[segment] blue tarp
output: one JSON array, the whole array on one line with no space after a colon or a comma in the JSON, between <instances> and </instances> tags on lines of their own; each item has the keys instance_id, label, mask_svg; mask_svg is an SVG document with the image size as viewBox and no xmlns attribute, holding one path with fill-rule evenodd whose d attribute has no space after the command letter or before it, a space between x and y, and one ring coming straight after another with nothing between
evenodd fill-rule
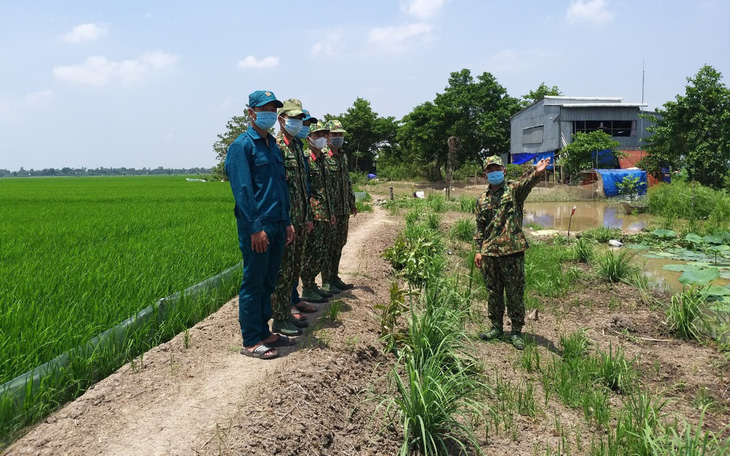
<instances>
[{"instance_id":1,"label":"blue tarp","mask_svg":"<svg viewBox=\"0 0 730 456\"><path fill-rule=\"evenodd\" d=\"M617 160L614 153L611 149L604 150L590 153L595 164L600 167L612 168L618 166Z\"/></svg>"},{"instance_id":2,"label":"blue tarp","mask_svg":"<svg viewBox=\"0 0 730 456\"><path fill-rule=\"evenodd\" d=\"M646 194L647 184L647 175L645 171L641 170L605 169L595 169L596 172L601 175L603 183L604 192L607 197L616 196L619 194L618 190L617 183L622 182L625 177L633 178L638 176L639 178L638 194L641 195Z\"/></svg>"}]
</instances>

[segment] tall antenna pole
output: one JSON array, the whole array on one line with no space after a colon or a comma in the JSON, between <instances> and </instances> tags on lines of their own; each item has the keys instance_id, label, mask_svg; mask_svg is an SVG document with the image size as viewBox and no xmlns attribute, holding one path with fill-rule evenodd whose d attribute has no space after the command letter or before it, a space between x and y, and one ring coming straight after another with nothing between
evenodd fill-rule
<instances>
[{"instance_id":1,"label":"tall antenna pole","mask_svg":"<svg viewBox=\"0 0 730 456\"><path fill-rule=\"evenodd\" d=\"M642 59L642 76L641 99L640 113L639 120L640 118L639 138L639 144L641 147L642 153L641 151L641 156L643 159L643 146L641 143L644 137L643 119L642 115L643 113L644 99L645 77L644 63L644 59Z\"/></svg>"}]
</instances>

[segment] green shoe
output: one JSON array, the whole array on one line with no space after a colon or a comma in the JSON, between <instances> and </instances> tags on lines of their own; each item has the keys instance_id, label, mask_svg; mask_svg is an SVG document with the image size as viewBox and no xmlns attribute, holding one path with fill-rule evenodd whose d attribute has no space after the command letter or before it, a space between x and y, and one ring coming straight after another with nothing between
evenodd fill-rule
<instances>
[{"instance_id":1,"label":"green shoe","mask_svg":"<svg viewBox=\"0 0 730 456\"><path fill-rule=\"evenodd\" d=\"M503 329L498 327L492 327L490 330L485 333L483 333L479 334L479 337L484 340L488 341L500 338L503 334Z\"/></svg>"},{"instance_id":2,"label":"green shoe","mask_svg":"<svg viewBox=\"0 0 730 456\"><path fill-rule=\"evenodd\" d=\"M275 320L272 325L272 332L282 334L288 336L298 336L302 334L302 331L288 321L283 321L285 322Z\"/></svg>"},{"instance_id":3,"label":"green shoe","mask_svg":"<svg viewBox=\"0 0 730 456\"><path fill-rule=\"evenodd\" d=\"M511 341L514 347L519 350L524 350L524 342L522 338L522 333L513 331L511 337Z\"/></svg>"},{"instance_id":4,"label":"green shoe","mask_svg":"<svg viewBox=\"0 0 730 456\"><path fill-rule=\"evenodd\" d=\"M330 293L330 297L331 296L335 294L338 294L342 291L332 282L329 281L322 284L322 290L328 293Z\"/></svg>"},{"instance_id":5,"label":"green shoe","mask_svg":"<svg viewBox=\"0 0 730 456\"><path fill-rule=\"evenodd\" d=\"M321 303L326 302L326 299L321 296L317 291L316 285L313 287L304 287L301 294L300 298L305 301L316 303Z\"/></svg>"},{"instance_id":6,"label":"green shoe","mask_svg":"<svg viewBox=\"0 0 730 456\"><path fill-rule=\"evenodd\" d=\"M321 296L325 298L329 298L333 296L333 292L329 289L325 289L323 284L323 287L320 287L316 286L316 292Z\"/></svg>"},{"instance_id":7,"label":"green shoe","mask_svg":"<svg viewBox=\"0 0 730 456\"><path fill-rule=\"evenodd\" d=\"M298 328L305 328L309 326L309 322L296 319L293 315L289 319L289 323L293 325Z\"/></svg>"},{"instance_id":8,"label":"green shoe","mask_svg":"<svg viewBox=\"0 0 730 456\"><path fill-rule=\"evenodd\" d=\"M345 283L339 276L335 276L334 278L329 281L335 285L335 286L341 290L348 290L354 288L354 285L349 283Z\"/></svg>"}]
</instances>

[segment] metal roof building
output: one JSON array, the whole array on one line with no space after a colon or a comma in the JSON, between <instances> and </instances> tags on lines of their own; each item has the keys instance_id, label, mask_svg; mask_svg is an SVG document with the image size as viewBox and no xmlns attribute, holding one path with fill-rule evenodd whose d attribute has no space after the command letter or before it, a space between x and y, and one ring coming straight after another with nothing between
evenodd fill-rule
<instances>
[{"instance_id":1,"label":"metal roof building","mask_svg":"<svg viewBox=\"0 0 730 456\"><path fill-rule=\"evenodd\" d=\"M511 120L511 133L510 162L521 162L520 158L535 154L539 157L545 154L554 153L572 141L574 133L579 132L588 133L597 130L602 130L612 136L614 140L619 142L619 150L635 150L641 147L641 139L651 135L645 131L650 125L649 120L639 118L640 113L650 113L641 109L645 106L640 103L624 103L622 98L608 97L584 97L546 96L513 116Z\"/></svg>"}]
</instances>

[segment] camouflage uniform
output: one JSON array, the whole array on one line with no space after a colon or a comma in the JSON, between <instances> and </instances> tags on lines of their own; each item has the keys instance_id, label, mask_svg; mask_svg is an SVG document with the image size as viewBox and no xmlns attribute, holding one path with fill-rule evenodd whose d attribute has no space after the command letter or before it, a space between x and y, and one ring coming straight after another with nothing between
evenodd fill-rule
<instances>
[{"instance_id":1,"label":"camouflage uniform","mask_svg":"<svg viewBox=\"0 0 730 456\"><path fill-rule=\"evenodd\" d=\"M354 194L349 176L349 170L346 157L341 148L336 155L328 148L322 151L326 156L326 164L328 180L331 184L332 202L336 221L327 234L326 238L330 246L327 257L322 268L322 277L325 281L338 277L341 254L343 248L347 241L350 214L354 213L356 209ZM338 121L330 121L332 131L342 130L342 124Z\"/></svg>"},{"instance_id":2,"label":"camouflage uniform","mask_svg":"<svg viewBox=\"0 0 730 456\"><path fill-rule=\"evenodd\" d=\"M309 175L311 186L310 206L314 222L314 230L307 236L301 273L304 288L315 288L314 278L320 273L327 252L325 238L333 213L332 200L330 196L331 191L325 168L325 154L321 151L319 157L312 151L308 152Z\"/></svg>"},{"instance_id":3,"label":"camouflage uniform","mask_svg":"<svg viewBox=\"0 0 730 456\"><path fill-rule=\"evenodd\" d=\"M295 231L295 241L285 249L275 292L271 295L274 321L284 322L289 320L292 290L299 278L306 233L305 227L307 221L312 221L312 216L307 195L307 178L304 157L300 140L286 138L282 132L276 137L277 143L282 152L285 167L287 184L290 196L290 219Z\"/></svg>"},{"instance_id":4,"label":"camouflage uniform","mask_svg":"<svg viewBox=\"0 0 730 456\"><path fill-rule=\"evenodd\" d=\"M494 328L502 329L505 303L504 298L505 290L507 295L507 309L512 325L513 332L519 333L524 323L524 288L525 284L524 267L524 251L529 247L522 229L524 201L540 179L534 170L518 181L506 181L495 190L490 186L478 197L475 210L477 227L474 239L477 252L482 253L482 272L486 286L489 291L488 306L488 315Z\"/></svg>"}]
</instances>

